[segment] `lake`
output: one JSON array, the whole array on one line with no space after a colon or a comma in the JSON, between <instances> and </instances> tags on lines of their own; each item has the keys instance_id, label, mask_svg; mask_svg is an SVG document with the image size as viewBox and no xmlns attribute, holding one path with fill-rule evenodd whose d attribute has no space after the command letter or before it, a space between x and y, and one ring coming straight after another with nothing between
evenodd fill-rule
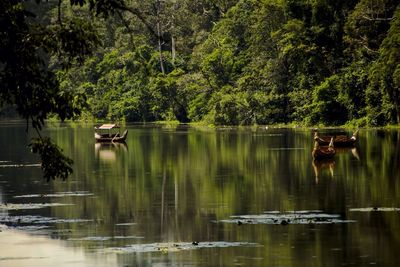
<instances>
[{"instance_id":1,"label":"lake","mask_svg":"<svg viewBox=\"0 0 400 267\"><path fill-rule=\"evenodd\" d=\"M2 122L0 126L0 140L2 151L0 160L0 266L262 266L399 266L400 258L397 254L400 249L400 130L360 130L356 147L339 149L333 160L315 163L312 159L313 135L311 129L291 129L256 127L193 128L188 126L146 125L126 125L129 132L126 144L105 145L94 143L92 124L51 124L45 131L74 161L74 174L66 181L53 181L49 183L43 180L38 158L28 152L27 145L29 141L24 124ZM352 134L349 130L330 129L323 132Z\"/></svg>"}]
</instances>

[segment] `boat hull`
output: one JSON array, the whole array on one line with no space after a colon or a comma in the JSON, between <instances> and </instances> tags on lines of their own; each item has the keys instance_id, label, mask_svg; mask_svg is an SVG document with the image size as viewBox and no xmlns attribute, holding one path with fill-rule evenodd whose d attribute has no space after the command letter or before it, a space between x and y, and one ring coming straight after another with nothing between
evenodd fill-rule
<instances>
[{"instance_id":1,"label":"boat hull","mask_svg":"<svg viewBox=\"0 0 400 267\"><path fill-rule=\"evenodd\" d=\"M347 147L354 146L356 141L356 139L350 138L334 138L333 143L334 146L337 147ZM323 137L325 138L318 137L320 138L316 138L316 140L321 146L325 146L329 145L331 137Z\"/></svg>"},{"instance_id":2,"label":"boat hull","mask_svg":"<svg viewBox=\"0 0 400 267\"><path fill-rule=\"evenodd\" d=\"M110 138L96 138L96 142L103 143L109 143L113 142L124 143L126 139L127 138L114 138L116 139Z\"/></svg>"},{"instance_id":3,"label":"boat hull","mask_svg":"<svg viewBox=\"0 0 400 267\"><path fill-rule=\"evenodd\" d=\"M316 160L331 159L335 156L336 152L334 149L314 149L312 152L313 159Z\"/></svg>"},{"instance_id":4,"label":"boat hull","mask_svg":"<svg viewBox=\"0 0 400 267\"><path fill-rule=\"evenodd\" d=\"M115 142L120 143L124 143L127 137L127 135L128 131L126 129L122 136L119 136L119 134L110 136L101 135L97 133L95 133L95 138L96 142L103 143L110 143Z\"/></svg>"}]
</instances>

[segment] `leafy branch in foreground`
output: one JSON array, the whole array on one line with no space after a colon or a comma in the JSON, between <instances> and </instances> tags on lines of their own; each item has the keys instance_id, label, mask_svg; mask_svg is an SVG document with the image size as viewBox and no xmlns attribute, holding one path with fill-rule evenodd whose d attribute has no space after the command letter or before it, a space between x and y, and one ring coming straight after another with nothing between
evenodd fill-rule
<instances>
[{"instance_id":1,"label":"leafy branch in foreground","mask_svg":"<svg viewBox=\"0 0 400 267\"><path fill-rule=\"evenodd\" d=\"M0 107L4 105L13 106L21 117L27 121L27 130L30 122L40 137L32 139L30 146L32 152L40 155L42 162L42 169L47 180L58 178L65 179L72 173L72 160L63 155L62 150L47 137L42 139L40 132L50 114L57 114L61 120L71 119L79 115L82 109L86 107L86 96L70 88L62 89L56 73L59 68L67 69L72 65L82 62L85 56L89 55L99 43L96 30L92 26L92 20L75 17L61 23L60 18L58 24L52 23L46 26L44 18L36 15L29 10L30 5L21 0L1 0L0 6ZM52 57L57 64L52 64Z\"/></svg>"},{"instance_id":2,"label":"leafy branch in foreground","mask_svg":"<svg viewBox=\"0 0 400 267\"><path fill-rule=\"evenodd\" d=\"M71 173L72 174L73 170L71 166L73 164L73 160L67 157L62 153L62 149L55 144L51 142L50 138L46 137L41 137L39 138L32 138L31 142L29 146L32 152L40 155L41 159L41 167L44 173L44 178L49 182L51 179L60 178L65 181Z\"/></svg>"}]
</instances>

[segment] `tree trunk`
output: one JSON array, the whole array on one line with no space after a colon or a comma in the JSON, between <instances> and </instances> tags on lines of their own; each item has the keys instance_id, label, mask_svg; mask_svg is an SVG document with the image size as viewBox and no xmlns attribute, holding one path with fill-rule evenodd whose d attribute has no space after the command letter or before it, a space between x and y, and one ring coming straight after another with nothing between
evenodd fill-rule
<instances>
[{"instance_id":1,"label":"tree trunk","mask_svg":"<svg viewBox=\"0 0 400 267\"><path fill-rule=\"evenodd\" d=\"M158 0L156 1L157 11L157 28L158 46L159 54L160 66L162 74L164 75L165 73L163 61L162 49L161 26L160 15L161 9L161 5L160 0Z\"/></svg>"},{"instance_id":2,"label":"tree trunk","mask_svg":"<svg viewBox=\"0 0 400 267\"><path fill-rule=\"evenodd\" d=\"M175 33L175 23L174 25L175 18L174 13L176 9L176 4L174 4L171 19L171 49L172 65L175 66L176 50L176 44L174 35Z\"/></svg>"},{"instance_id":3,"label":"tree trunk","mask_svg":"<svg viewBox=\"0 0 400 267\"><path fill-rule=\"evenodd\" d=\"M176 50L175 38L172 34L171 39L171 51L172 61L172 65L175 66Z\"/></svg>"},{"instance_id":4,"label":"tree trunk","mask_svg":"<svg viewBox=\"0 0 400 267\"><path fill-rule=\"evenodd\" d=\"M391 85L392 89L392 93L391 95L393 103L395 108L396 116L396 123L399 124L400 124L400 98L398 94L398 90L399 90L395 85L394 87L392 83Z\"/></svg>"},{"instance_id":5,"label":"tree trunk","mask_svg":"<svg viewBox=\"0 0 400 267\"><path fill-rule=\"evenodd\" d=\"M160 22L157 22L157 26L158 40L158 48L159 54L160 66L162 74L165 74L164 66L163 62L162 47L162 42L160 34Z\"/></svg>"},{"instance_id":6,"label":"tree trunk","mask_svg":"<svg viewBox=\"0 0 400 267\"><path fill-rule=\"evenodd\" d=\"M59 0L58 3L58 14L57 23L58 21L59 25L62 25L62 21L61 16L62 16L61 14L61 10L62 0Z\"/></svg>"}]
</instances>

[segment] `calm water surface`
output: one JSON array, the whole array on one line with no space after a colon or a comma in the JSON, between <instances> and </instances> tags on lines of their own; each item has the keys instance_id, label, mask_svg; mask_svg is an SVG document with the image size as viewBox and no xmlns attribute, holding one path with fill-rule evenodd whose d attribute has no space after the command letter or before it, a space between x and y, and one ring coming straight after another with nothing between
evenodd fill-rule
<instances>
[{"instance_id":1,"label":"calm water surface","mask_svg":"<svg viewBox=\"0 0 400 267\"><path fill-rule=\"evenodd\" d=\"M333 162L312 163L311 152L313 146L311 129L224 128L218 129L196 129L183 126L176 127L128 125L129 134L126 145L106 145L94 144L93 125L54 125L45 130L68 155L74 159L74 174L66 182L56 181L49 183L43 181L38 159L27 151L28 138L23 125L2 123L0 127L0 140L2 151L0 158L0 221L3 225L0 234L0 266L331 266L399 266L400 234L400 132L396 130L361 130L359 141L355 148L339 150Z\"/></svg>"}]
</instances>

